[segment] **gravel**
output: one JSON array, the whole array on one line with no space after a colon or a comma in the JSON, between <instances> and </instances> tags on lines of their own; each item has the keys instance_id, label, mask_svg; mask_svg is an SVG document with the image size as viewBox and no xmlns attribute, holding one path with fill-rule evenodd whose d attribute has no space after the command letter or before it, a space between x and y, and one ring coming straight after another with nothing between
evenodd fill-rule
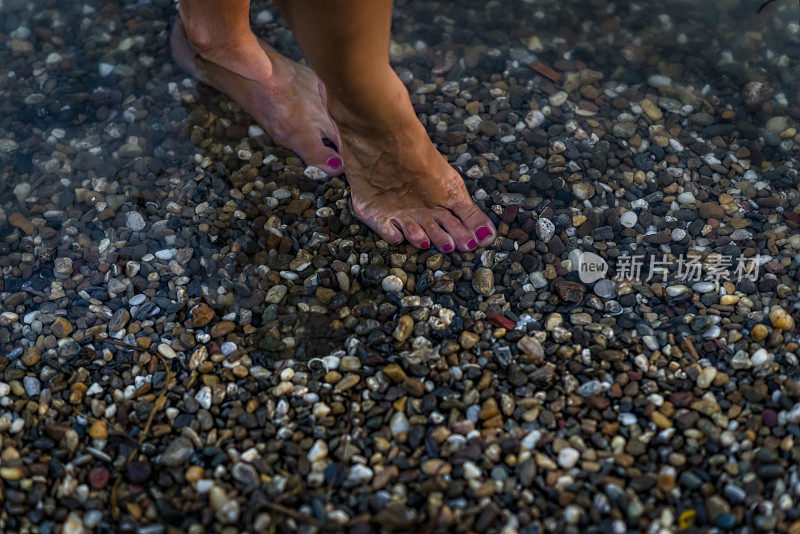
<instances>
[{"instance_id":1,"label":"gravel","mask_svg":"<svg viewBox=\"0 0 800 534\"><path fill-rule=\"evenodd\" d=\"M345 180L327 177L278 146L231 101L177 71L166 53L173 3L158 0L127 10L92 3L53 5L43 12L15 0L0 6L3 68L0 122L0 527L3 532L220 532L427 531L560 532L722 530L800 533L800 347L796 327L800 273L800 179L797 172L798 83L796 15L790 2L772 4L756 19L753 6L725 3L547 4L397 2L390 55L420 118L440 150L465 174L468 191L498 226L499 240L488 250L449 254L384 243L352 216ZM258 34L293 58L301 54L271 5L255 3ZM594 253L610 267L606 278L584 284L578 270L582 252ZM758 276L739 280L735 270L757 256ZM620 277L633 257L642 265L640 277ZM691 265L700 266L700 278L682 277Z\"/></svg>"}]
</instances>

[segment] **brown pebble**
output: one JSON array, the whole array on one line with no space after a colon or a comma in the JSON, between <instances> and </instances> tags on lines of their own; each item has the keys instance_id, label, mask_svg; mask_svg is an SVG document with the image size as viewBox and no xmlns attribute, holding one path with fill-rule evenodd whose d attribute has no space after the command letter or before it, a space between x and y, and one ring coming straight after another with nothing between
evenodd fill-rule
<instances>
[{"instance_id":1,"label":"brown pebble","mask_svg":"<svg viewBox=\"0 0 800 534\"><path fill-rule=\"evenodd\" d=\"M107 424L103 420L99 420L94 422L91 426L89 430L89 434L92 438L97 439L106 439L108 436L107 428Z\"/></svg>"},{"instance_id":2,"label":"brown pebble","mask_svg":"<svg viewBox=\"0 0 800 534\"><path fill-rule=\"evenodd\" d=\"M211 336L215 338L223 337L233 331L236 327L235 323L231 321L221 321L216 323L211 327L210 332Z\"/></svg>"},{"instance_id":3,"label":"brown pebble","mask_svg":"<svg viewBox=\"0 0 800 534\"><path fill-rule=\"evenodd\" d=\"M459 338L459 343L464 350L468 350L474 347L480 339L478 335L474 333L465 330L461 334Z\"/></svg>"},{"instance_id":4,"label":"brown pebble","mask_svg":"<svg viewBox=\"0 0 800 534\"><path fill-rule=\"evenodd\" d=\"M36 365L40 361L41 355L41 351L35 346L31 346L25 351L21 357L21 361L25 366L30 367Z\"/></svg>"},{"instance_id":5,"label":"brown pebble","mask_svg":"<svg viewBox=\"0 0 800 534\"><path fill-rule=\"evenodd\" d=\"M73 331L73 327L71 323L66 319L62 317L57 317L51 326L51 332L58 338L62 339L70 335Z\"/></svg>"},{"instance_id":6,"label":"brown pebble","mask_svg":"<svg viewBox=\"0 0 800 534\"><path fill-rule=\"evenodd\" d=\"M392 363L386 366L382 370L384 374L394 381L398 383L402 383L406 377L406 375L402 368L397 364Z\"/></svg>"},{"instance_id":7,"label":"brown pebble","mask_svg":"<svg viewBox=\"0 0 800 534\"><path fill-rule=\"evenodd\" d=\"M23 231L26 235L31 236L34 234L35 227L30 221L19 212L15 212L8 216L8 222L13 226L18 228Z\"/></svg>"},{"instance_id":8,"label":"brown pebble","mask_svg":"<svg viewBox=\"0 0 800 534\"><path fill-rule=\"evenodd\" d=\"M200 303L191 310L192 321L195 327L203 327L208 325L215 316L215 312L205 303Z\"/></svg>"}]
</instances>

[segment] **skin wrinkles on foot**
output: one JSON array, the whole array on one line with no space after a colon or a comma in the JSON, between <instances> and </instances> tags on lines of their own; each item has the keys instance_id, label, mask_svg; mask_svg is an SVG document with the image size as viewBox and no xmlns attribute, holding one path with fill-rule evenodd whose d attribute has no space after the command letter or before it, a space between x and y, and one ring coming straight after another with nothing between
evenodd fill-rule
<instances>
[{"instance_id":1,"label":"skin wrinkles on foot","mask_svg":"<svg viewBox=\"0 0 800 534\"><path fill-rule=\"evenodd\" d=\"M337 101L330 108L339 128L354 214L389 242L396 243L404 238L416 246L425 248L432 243L445 253L454 249L473 250L480 243L485 246L493 240L495 231L491 222L474 204L461 177L436 149L415 114L401 82L393 74L396 86L389 92L399 96L390 103L386 102L371 114L361 107L354 113L346 105ZM368 104L362 100L360 106Z\"/></svg>"}]
</instances>

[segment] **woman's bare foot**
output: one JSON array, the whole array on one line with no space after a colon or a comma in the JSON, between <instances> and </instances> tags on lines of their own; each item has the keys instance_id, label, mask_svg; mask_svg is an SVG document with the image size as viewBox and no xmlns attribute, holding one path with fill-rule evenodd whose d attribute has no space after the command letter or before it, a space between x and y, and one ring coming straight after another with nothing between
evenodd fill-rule
<instances>
[{"instance_id":1,"label":"woman's bare foot","mask_svg":"<svg viewBox=\"0 0 800 534\"><path fill-rule=\"evenodd\" d=\"M461 177L436 149L415 114L406 90L399 78L392 72L387 77L384 90L377 95L380 100L374 103L362 101L363 108L354 110L350 105L328 99L328 108L339 129L341 143L339 147L345 163L345 170L351 189L353 210L359 218L389 242L398 243L406 239L415 246L423 249L433 245L444 252L472 250L489 244L496 238L496 230L489 218L474 204Z\"/></svg>"},{"instance_id":2,"label":"woman's bare foot","mask_svg":"<svg viewBox=\"0 0 800 534\"><path fill-rule=\"evenodd\" d=\"M194 28L189 33L181 18L176 21L171 38L171 45L173 56L178 65L196 78L214 87L240 104L277 143L293 150L308 164L318 168L331 176L343 173L342 158L336 151L323 143L323 138L338 144L338 133L321 101L320 83L316 75L308 68L282 56L250 32L234 40L227 36L225 42L215 43L211 34L203 32L203 28Z\"/></svg>"}]
</instances>

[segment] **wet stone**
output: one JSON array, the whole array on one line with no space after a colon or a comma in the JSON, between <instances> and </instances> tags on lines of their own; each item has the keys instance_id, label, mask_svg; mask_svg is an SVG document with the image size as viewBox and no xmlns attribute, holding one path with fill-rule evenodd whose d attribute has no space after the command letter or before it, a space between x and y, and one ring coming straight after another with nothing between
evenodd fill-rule
<instances>
[{"instance_id":1,"label":"wet stone","mask_svg":"<svg viewBox=\"0 0 800 534\"><path fill-rule=\"evenodd\" d=\"M780 1L761 9L755 31L748 15L713 18L714 40L703 39L717 5L646 2L640 5L569 2L515 9L501 2L403 3L394 6L390 59L428 136L463 178L467 192L498 230L495 243L465 252L425 248L389 243L357 219L348 177L329 175L280 144L240 104L180 69L164 49L176 11L173 2L146 2L130 10L50 2L44 11L11 0L0 7L7 46L0 47L6 77L0 115L0 523L7 532L167 532L371 531L581 532L749 530L800 534L797 485L800 394L796 324L800 307L800 197L797 186L799 66L791 60L797 24ZM298 58L297 45L271 5L254 5L261 35L280 52ZM585 282L581 252L597 254L609 267L606 278ZM761 256L757 276L738 280L734 270L739 259ZM716 254L731 258L730 278L706 276ZM702 272L682 280L679 259L698 258ZM640 276L618 277L631 256L643 259ZM666 258L671 276L647 278L650 265ZM290 129L303 122L299 112L290 116Z\"/></svg>"}]
</instances>

